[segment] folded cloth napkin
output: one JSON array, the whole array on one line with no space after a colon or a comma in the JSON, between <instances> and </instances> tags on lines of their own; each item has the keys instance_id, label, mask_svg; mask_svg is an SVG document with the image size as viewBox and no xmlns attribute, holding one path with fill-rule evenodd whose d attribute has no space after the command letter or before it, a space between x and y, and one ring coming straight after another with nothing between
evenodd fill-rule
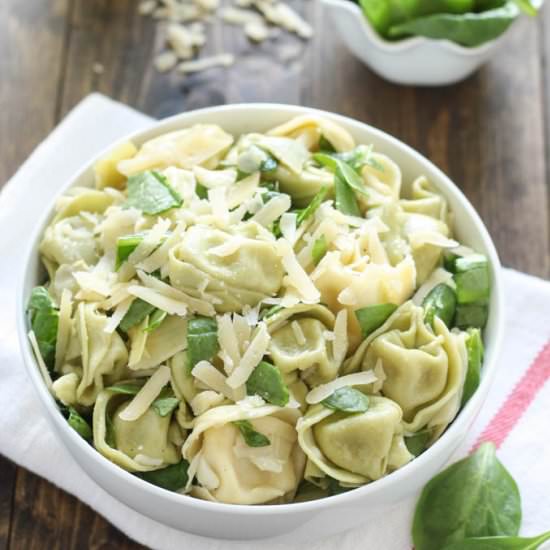
<instances>
[{"instance_id":1,"label":"folded cloth napkin","mask_svg":"<svg viewBox=\"0 0 550 550\"><path fill-rule=\"evenodd\" d=\"M75 170L88 159L118 137L151 124L153 120L99 95L91 95L75 108L52 134L34 152L0 194L0 247L4 267L0 273L0 337L0 404L3 428L0 432L0 453L79 498L136 541L156 549L216 550L220 549L255 550L258 543L227 542L198 537L169 528L142 516L114 499L85 475L51 430L24 369L18 347L15 322L15 302L14 291L21 262L19 237L29 234L37 217ZM467 440L455 454L453 461L463 456L481 440L493 440L499 446L499 456L518 482L522 494L524 515L522 532L531 535L550 529L550 474L550 443L548 417L550 365L550 283L506 269L504 275L507 315L505 338L497 377L484 407ZM411 549L410 526L415 500L411 498L394 507L381 521L366 525L338 536L305 544L269 541L261 542L265 550L331 549L354 550L358 548L392 550Z\"/></svg>"}]
</instances>

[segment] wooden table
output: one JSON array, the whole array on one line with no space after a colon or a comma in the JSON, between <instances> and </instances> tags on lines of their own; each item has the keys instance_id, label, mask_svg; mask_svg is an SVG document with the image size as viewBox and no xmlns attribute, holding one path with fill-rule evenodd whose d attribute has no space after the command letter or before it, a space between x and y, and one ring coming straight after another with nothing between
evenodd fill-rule
<instances>
[{"instance_id":1,"label":"wooden table","mask_svg":"<svg viewBox=\"0 0 550 550\"><path fill-rule=\"evenodd\" d=\"M229 70L215 70L184 79L177 75L158 75L151 66L152 57L161 47L162 37L152 20L136 15L136 0L1 0L0 13L0 183L7 180L36 145L43 140L64 115L87 94L97 90L158 118L194 108L223 103L266 101L301 104L334 111L365 121L394 135L419 150L450 175L477 208L495 240L504 265L544 277L550 277L550 163L545 162L550 149L550 124L549 105L550 9L536 21L525 21L514 28L509 41L492 63L460 85L438 89L405 88L386 83L352 58L340 43L317 0L296 0L292 3L304 11L317 30L316 38L307 44L283 35L276 41L252 47L238 30L214 28L210 51L224 49L240 55L237 64ZM0 548L25 549L135 548L139 547L79 501L4 459L0 459Z\"/></svg>"}]
</instances>

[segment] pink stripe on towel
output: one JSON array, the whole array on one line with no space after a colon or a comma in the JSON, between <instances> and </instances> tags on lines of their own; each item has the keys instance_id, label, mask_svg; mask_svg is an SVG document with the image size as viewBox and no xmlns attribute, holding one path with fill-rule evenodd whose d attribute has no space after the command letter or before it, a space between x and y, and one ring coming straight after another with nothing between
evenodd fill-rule
<instances>
[{"instance_id":1,"label":"pink stripe on towel","mask_svg":"<svg viewBox=\"0 0 550 550\"><path fill-rule=\"evenodd\" d=\"M498 449L518 422L545 383L550 377L550 342L549 340L539 353L529 368L514 388L499 410L477 440L472 450L476 449L482 442L492 441Z\"/></svg>"}]
</instances>

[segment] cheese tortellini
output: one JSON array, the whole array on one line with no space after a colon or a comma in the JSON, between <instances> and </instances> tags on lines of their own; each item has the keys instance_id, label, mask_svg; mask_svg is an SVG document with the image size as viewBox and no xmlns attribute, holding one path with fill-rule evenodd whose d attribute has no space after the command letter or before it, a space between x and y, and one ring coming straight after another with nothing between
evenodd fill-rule
<instances>
[{"instance_id":1,"label":"cheese tortellini","mask_svg":"<svg viewBox=\"0 0 550 550\"><path fill-rule=\"evenodd\" d=\"M69 425L108 460L143 480L168 490L219 503L249 505L290 503L328 496L373 482L404 466L439 438L473 392L482 357L479 311L488 307L488 287L460 292L460 285L488 280L477 255L457 241L447 199L422 175L409 182L393 158L356 138L338 123L315 114L305 114L268 129L258 120L258 131L235 136L213 123L177 128L140 143L122 142L95 164L88 187L75 187L60 198L38 248L48 276L31 294L28 307L29 336L40 370ZM474 277L461 277L461 270L476 269Z\"/></svg>"}]
</instances>

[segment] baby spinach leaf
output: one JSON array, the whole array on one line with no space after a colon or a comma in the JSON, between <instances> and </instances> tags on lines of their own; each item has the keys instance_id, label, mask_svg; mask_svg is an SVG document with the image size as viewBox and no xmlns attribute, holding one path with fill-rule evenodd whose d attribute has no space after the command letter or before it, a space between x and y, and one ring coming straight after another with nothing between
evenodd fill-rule
<instances>
[{"instance_id":1,"label":"baby spinach leaf","mask_svg":"<svg viewBox=\"0 0 550 550\"><path fill-rule=\"evenodd\" d=\"M133 327L140 324L145 318L156 310L155 306L152 305L137 297L132 303L129 309L124 316L119 325L119 327L122 331L126 332Z\"/></svg>"},{"instance_id":2,"label":"baby spinach leaf","mask_svg":"<svg viewBox=\"0 0 550 550\"><path fill-rule=\"evenodd\" d=\"M195 193L199 198L200 199L208 199L208 191L206 187L201 184L197 183L196 184L195 189Z\"/></svg>"},{"instance_id":3,"label":"baby spinach leaf","mask_svg":"<svg viewBox=\"0 0 550 550\"><path fill-rule=\"evenodd\" d=\"M441 283L434 287L423 300L422 305L425 311L424 318L426 323L433 326L434 317L437 316L450 328L456 311L456 293L451 287L444 283Z\"/></svg>"},{"instance_id":4,"label":"baby spinach leaf","mask_svg":"<svg viewBox=\"0 0 550 550\"><path fill-rule=\"evenodd\" d=\"M133 383L129 382L127 383L119 383L108 387L105 389L117 394L130 395L132 396L137 394L141 388L142 388L143 384L138 382Z\"/></svg>"},{"instance_id":5,"label":"baby spinach leaf","mask_svg":"<svg viewBox=\"0 0 550 550\"><path fill-rule=\"evenodd\" d=\"M277 367L263 360L253 371L247 381L246 386L248 395L258 395L271 404L283 407L287 405L289 401L289 392L287 387L283 380L281 373Z\"/></svg>"},{"instance_id":6,"label":"baby spinach leaf","mask_svg":"<svg viewBox=\"0 0 550 550\"><path fill-rule=\"evenodd\" d=\"M489 264L487 258L479 253L471 256L459 258L455 261L455 270L454 279L456 286L457 300L459 304L479 304L486 303L490 295L490 279Z\"/></svg>"},{"instance_id":7,"label":"baby spinach leaf","mask_svg":"<svg viewBox=\"0 0 550 550\"><path fill-rule=\"evenodd\" d=\"M456 313L454 321L455 326L464 330L470 328L484 328L488 319L488 307L486 303L478 304L457 304Z\"/></svg>"},{"instance_id":8,"label":"baby spinach leaf","mask_svg":"<svg viewBox=\"0 0 550 550\"><path fill-rule=\"evenodd\" d=\"M461 14L438 13L417 18L389 27L388 34L390 38L399 38L409 35L415 35L435 39L446 39L467 47L475 47L492 40L503 34L518 16L520 11L516 3L509 1L502 6L478 13L473 12Z\"/></svg>"},{"instance_id":9,"label":"baby spinach leaf","mask_svg":"<svg viewBox=\"0 0 550 550\"><path fill-rule=\"evenodd\" d=\"M48 291L45 287L40 286L33 289L29 300L28 309L30 316L30 323L36 339L40 353L44 362L49 369L52 371L55 363L55 352L59 319L59 312L54 303Z\"/></svg>"},{"instance_id":10,"label":"baby spinach leaf","mask_svg":"<svg viewBox=\"0 0 550 550\"><path fill-rule=\"evenodd\" d=\"M410 453L416 457L423 453L426 449L432 437L432 430L425 429L414 434L415 435L407 436L404 438L406 446Z\"/></svg>"},{"instance_id":11,"label":"baby spinach leaf","mask_svg":"<svg viewBox=\"0 0 550 550\"><path fill-rule=\"evenodd\" d=\"M361 214L355 195L350 187L337 171L335 175L335 205L338 210L347 215L355 216L359 217Z\"/></svg>"},{"instance_id":12,"label":"baby spinach leaf","mask_svg":"<svg viewBox=\"0 0 550 550\"><path fill-rule=\"evenodd\" d=\"M521 507L519 491L515 482L508 472L496 457L494 444L485 442L472 455L452 465L433 478L424 488L416 507L413 524L413 538L416 550L439 550L451 544L458 543L472 537L503 536L517 536L521 520Z\"/></svg>"},{"instance_id":13,"label":"baby spinach leaf","mask_svg":"<svg viewBox=\"0 0 550 550\"><path fill-rule=\"evenodd\" d=\"M270 308L263 310L260 315L261 320L271 317L284 310L284 307L279 305L275 305Z\"/></svg>"},{"instance_id":14,"label":"baby spinach leaf","mask_svg":"<svg viewBox=\"0 0 550 550\"><path fill-rule=\"evenodd\" d=\"M250 421L246 420L242 420L238 421L233 422L239 429L243 438L248 446L253 447L260 447L269 446L271 443L268 437L261 433L255 430L253 426Z\"/></svg>"},{"instance_id":15,"label":"baby spinach leaf","mask_svg":"<svg viewBox=\"0 0 550 550\"><path fill-rule=\"evenodd\" d=\"M464 406L474 393L479 385L481 368L483 362L484 348L480 330L478 329L468 329L468 337L466 341L466 345L468 357L468 366L465 380L461 405Z\"/></svg>"},{"instance_id":16,"label":"baby spinach leaf","mask_svg":"<svg viewBox=\"0 0 550 550\"><path fill-rule=\"evenodd\" d=\"M306 208L298 211L297 215L296 226L299 227L303 222L312 217L324 200L328 192L328 187L322 187L320 191L314 197Z\"/></svg>"},{"instance_id":17,"label":"baby spinach leaf","mask_svg":"<svg viewBox=\"0 0 550 550\"><path fill-rule=\"evenodd\" d=\"M328 484L327 491L329 496L332 496L344 493L349 491L353 488L346 487L342 487L339 482L335 479L331 477L328 477Z\"/></svg>"},{"instance_id":18,"label":"baby spinach leaf","mask_svg":"<svg viewBox=\"0 0 550 550\"><path fill-rule=\"evenodd\" d=\"M85 419L71 406L67 407L68 416L67 421L70 426L84 439L91 442L93 435L91 427Z\"/></svg>"},{"instance_id":19,"label":"baby spinach leaf","mask_svg":"<svg viewBox=\"0 0 550 550\"><path fill-rule=\"evenodd\" d=\"M196 364L203 360L210 361L219 350L217 328L216 318L196 317L188 321L187 334L188 351L187 352L189 369L192 370Z\"/></svg>"},{"instance_id":20,"label":"baby spinach leaf","mask_svg":"<svg viewBox=\"0 0 550 550\"><path fill-rule=\"evenodd\" d=\"M324 135L321 135L321 137L319 141L319 150L320 152L329 153L335 153L336 151L333 145L327 139Z\"/></svg>"},{"instance_id":21,"label":"baby spinach leaf","mask_svg":"<svg viewBox=\"0 0 550 550\"><path fill-rule=\"evenodd\" d=\"M369 402L368 397L360 391L348 386L346 386L336 390L328 397L322 401L324 407L331 409L344 412L353 413L364 412L368 410Z\"/></svg>"},{"instance_id":22,"label":"baby spinach leaf","mask_svg":"<svg viewBox=\"0 0 550 550\"><path fill-rule=\"evenodd\" d=\"M116 448L116 439L115 434L114 425L111 414L106 414L106 426L105 441L110 448Z\"/></svg>"},{"instance_id":23,"label":"baby spinach leaf","mask_svg":"<svg viewBox=\"0 0 550 550\"><path fill-rule=\"evenodd\" d=\"M152 403L152 407L161 417L165 417L170 415L175 409L179 405L180 401L175 397L159 397Z\"/></svg>"},{"instance_id":24,"label":"baby spinach leaf","mask_svg":"<svg viewBox=\"0 0 550 550\"><path fill-rule=\"evenodd\" d=\"M368 191L361 177L356 171L351 163L358 165L359 161L367 159L364 152L362 156L352 156L348 153L330 155L319 153L312 156L319 163L335 173L335 177L339 177L352 189L356 192L368 197ZM342 161L342 156L351 162Z\"/></svg>"},{"instance_id":25,"label":"baby spinach leaf","mask_svg":"<svg viewBox=\"0 0 550 550\"><path fill-rule=\"evenodd\" d=\"M142 479L148 482L170 491L176 491L185 487L188 481L188 473L189 463L184 459L180 462L162 469L148 472L144 472L136 475Z\"/></svg>"},{"instance_id":26,"label":"baby spinach leaf","mask_svg":"<svg viewBox=\"0 0 550 550\"><path fill-rule=\"evenodd\" d=\"M355 315L361 327L363 339L365 338L384 324L384 323L397 308L395 304L388 303L386 304L379 304L355 310Z\"/></svg>"},{"instance_id":27,"label":"baby spinach leaf","mask_svg":"<svg viewBox=\"0 0 550 550\"><path fill-rule=\"evenodd\" d=\"M144 237L144 233L140 233L136 234L119 237L117 240L117 250L115 264L115 270L118 271L123 264L142 241Z\"/></svg>"},{"instance_id":28,"label":"baby spinach leaf","mask_svg":"<svg viewBox=\"0 0 550 550\"><path fill-rule=\"evenodd\" d=\"M542 544L550 539L550 531L538 536L526 538L525 537L505 536L483 537L468 538L456 543L445 546L443 550L537 550Z\"/></svg>"},{"instance_id":29,"label":"baby spinach leaf","mask_svg":"<svg viewBox=\"0 0 550 550\"><path fill-rule=\"evenodd\" d=\"M148 326L143 330L146 332L151 332L155 330L160 326L167 316L167 312L159 309L156 309L150 316Z\"/></svg>"},{"instance_id":30,"label":"baby spinach leaf","mask_svg":"<svg viewBox=\"0 0 550 550\"><path fill-rule=\"evenodd\" d=\"M326 239L324 233L314 242L311 253L314 264L317 265L325 255L327 251L327 244Z\"/></svg>"},{"instance_id":31,"label":"baby spinach leaf","mask_svg":"<svg viewBox=\"0 0 550 550\"><path fill-rule=\"evenodd\" d=\"M181 206L183 201L179 195L169 184L166 178L157 172L151 171L146 171L130 177L127 184L128 198L125 204L128 207L133 207L149 215L157 215L173 208Z\"/></svg>"}]
</instances>

